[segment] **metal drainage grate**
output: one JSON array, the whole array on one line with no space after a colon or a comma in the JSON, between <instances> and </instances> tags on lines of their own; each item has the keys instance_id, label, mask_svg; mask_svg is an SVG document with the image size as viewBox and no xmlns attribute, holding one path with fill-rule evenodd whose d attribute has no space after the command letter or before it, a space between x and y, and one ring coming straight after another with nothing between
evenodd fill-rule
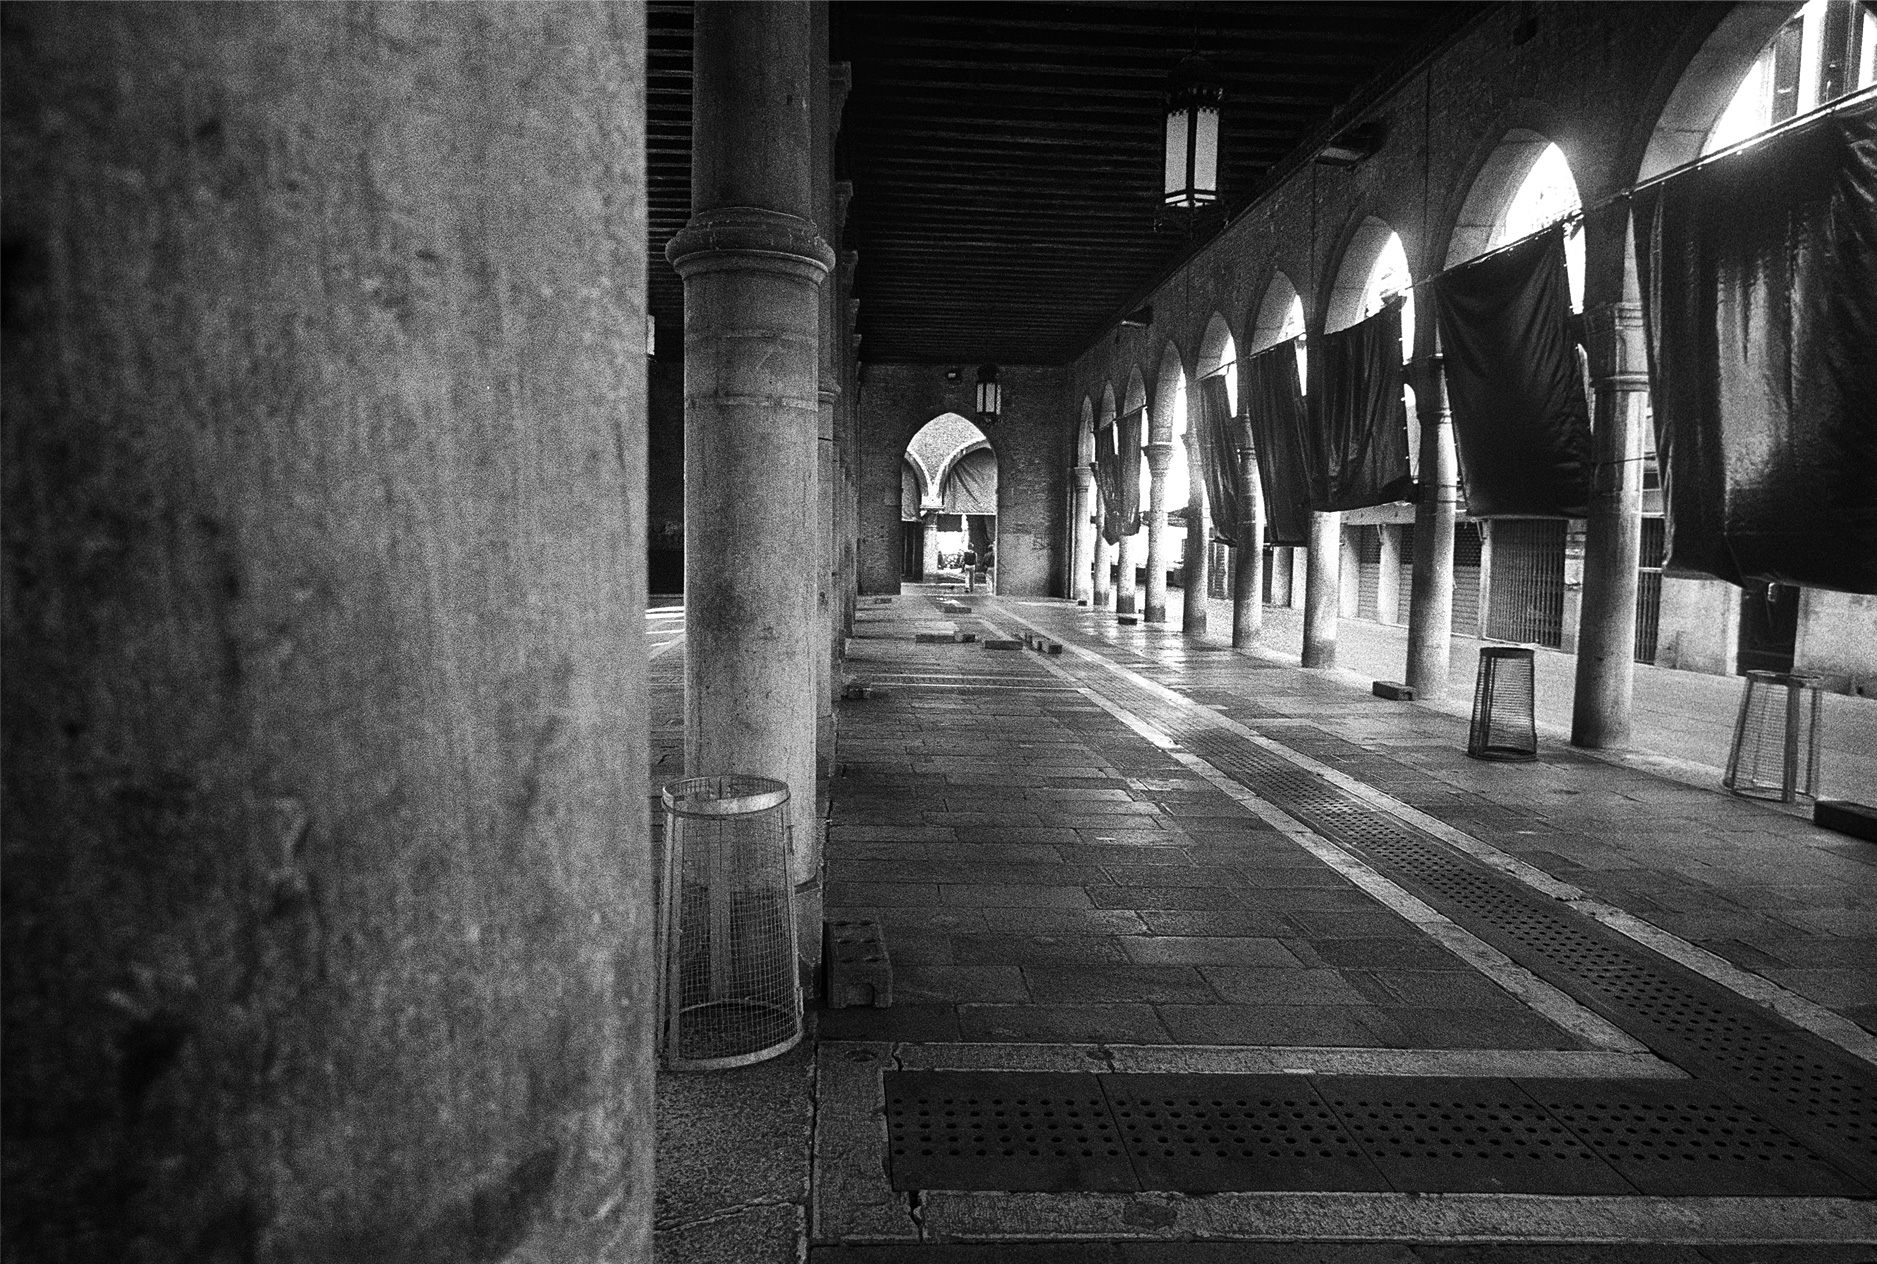
<instances>
[{"instance_id":1,"label":"metal drainage grate","mask_svg":"<svg viewBox=\"0 0 1877 1264\"><path fill-rule=\"evenodd\" d=\"M1498 1192L1631 1195L1857 1195L1861 1188L1778 1128L1719 1092L1686 1082L1513 1080L1457 1077L1160 1075L1088 1073L892 1072L885 1074L890 1175L894 1189L1044 1191L1095 1190Z\"/></svg>"},{"instance_id":2,"label":"metal drainage grate","mask_svg":"<svg viewBox=\"0 0 1877 1264\"><path fill-rule=\"evenodd\" d=\"M1202 1193L1235 1190L1388 1190L1389 1185L1303 1076L1124 1075L1103 1077L1103 1084L1142 1188Z\"/></svg>"},{"instance_id":3,"label":"metal drainage grate","mask_svg":"<svg viewBox=\"0 0 1877 1264\"><path fill-rule=\"evenodd\" d=\"M1548 1112L1507 1081L1332 1076L1319 1082L1319 1091L1395 1189L1407 1192L1468 1191L1591 1194L1629 1194L1633 1188Z\"/></svg>"},{"instance_id":4,"label":"metal drainage grate","mask_svg":"<svg viewBox=\"0 0 1877 1264\"><path fill-rule=\"evenodd\" d=\"M895 1189L994 1189L1015 1191L1132 1190L1139 1187L1097 1079L1086 1074L901 1072L886 1075L889 1164Z\"/></svg>"}]
</instances>

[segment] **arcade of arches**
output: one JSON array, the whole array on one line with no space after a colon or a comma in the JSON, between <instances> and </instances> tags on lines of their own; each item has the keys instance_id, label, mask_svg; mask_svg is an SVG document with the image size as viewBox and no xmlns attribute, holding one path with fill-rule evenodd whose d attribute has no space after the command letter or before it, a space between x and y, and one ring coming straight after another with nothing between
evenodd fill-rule
<instances>
[{"instance_id":1,"label":"arcade of arches","mask_svg":"<svg viewBox=\"0 0 1877 1264\"><path fill-rule=\"evenodd\" d=\"M1868 1261L1877 1226L1877 876L1877 586L1673 565L1689 512L1669 401L1749 389L1717 372L1672 396L1654 362L1633 209L1717 153L1774 154L1825 114L1873 148L1877 15L1869 3L1533 3L1354 6L1377 24L1289 58L1313 5L1157 4L878 5L838 0L617 0L616 4L7 6L5 34L5 1248L7 1260L813 1263L1320 1260L1333 1264ZM1157 52L1098 51L1139 94L1061 104L1095 78L989 40L964 91L946 31L1005 21L1092 57L1083 9L1130 36L1201 47L1256 18L1288 61L1212 101L1175 93L1197 138L1242 107L1307 116L1282 153L1196 211L1107 202L1051 240L1015 176L1104 176L1130 169L1090 122L1140 107L1154 164L1176 126ZM1479 513L1487 465L1469 455L1444 277L1519 252L1541 238L1581 513ZM703 1074L660 1069L683 969L709 951L711 989L761 956L807 1017L774 1060ZM726 827L701 878L666 851L659 789L686 777L778 780L766 881ZM1819 475L1821 520L1869 536L1869 417ZM1469 731L1477 667L1531 656L1532 729ZM924 304L883 282L896 269L950 276L981 237L1010 257ZM1011 179L906 194L965 148ZM1138 290L1065 336L1059 314L1101 293L1109 263ZM848 93L929 146L863 146ZM1125 263L1076 253L1130 224L1146 243ZM1844 379L1874 398L1868 345L1838 358ZM880 29L930 22L882 55Z\"/></svg>"}]
</instances>

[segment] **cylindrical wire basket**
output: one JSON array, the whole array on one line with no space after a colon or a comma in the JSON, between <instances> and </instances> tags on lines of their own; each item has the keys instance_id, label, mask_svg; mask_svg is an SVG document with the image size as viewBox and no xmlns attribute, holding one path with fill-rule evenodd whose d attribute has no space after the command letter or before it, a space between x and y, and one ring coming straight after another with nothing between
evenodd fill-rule
<instances>
[{"instance_id":1,"label":"cylindrical wire basket","mask_svg":"<svg viewBox=\"0 0 1877 1264\"><path fill-rule=\"evenodd\" d=\"M803 1030L793 883L789 869L788 787L780 781L752 776L693 777L669 783L661 794L666 812L660 991L662 1001L661 1046L666 1065L679 1070L719 1069L750 1064L781 1054L801 1041Z\"/></svg>"},{"instance_id":2,"label":"cylindrical wire basket","mask_svg":"<svg viewBox=\"0 0 1877 1264\"><path fill-rule=\"evenodd\" d=\"M1481 649L1467 755L1487 761L1528 762L1537 759L1534 709L1535 699L1535 657L1533 649L1518 647L1489 647Z\"/></svg>"},{"instance_id":3,"label":"cylindrical wire basket","mask_svg":"<svg viewBox=\"0 0 1877 1264\"><path fill-rule=\"evenodd\" d=\"M1723 784L1737 796L1791 802L1799 796L1817 797L1820 695L1816 676L1755 670L1748 671Z\"/></svg>"}]
</instances>

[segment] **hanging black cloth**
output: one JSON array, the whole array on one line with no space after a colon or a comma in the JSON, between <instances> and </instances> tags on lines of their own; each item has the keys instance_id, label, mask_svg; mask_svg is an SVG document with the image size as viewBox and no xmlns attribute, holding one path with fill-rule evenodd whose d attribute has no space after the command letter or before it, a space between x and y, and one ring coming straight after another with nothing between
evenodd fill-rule
<instances>
[{"instance_id":1,"label":"hanging black cloth","mask_svg":"<svg viewBox=\"0 0 1877 1264\"><path fill-rule=\"evenodd\" d=\"M1266 521L1265 542L1280 546L1307 546L1309 530L1309 492L1304 450L1305 407L1298 370L1298 339L1292 339L1249 358L1244 384L1256 451Z\"/></svg>"},{"instance_id":2,"label":"hanging black cloth","mask_svg":"<svg viewBox=\"0 0 1877 1264\"><path fill-rule=\"evenodd\" d=\"M1570 331L1570 297L1562 225L1556 225L1529 240L1443 275L1434 282L1434 300L1456 442L1462 467L1468 510L1473 517L1588 517L1592 436L1575 347Z\"/></svg>"},{"instance_id":3,"label":"hanging black cloth","mask_svg":"<svg viewBox=\"0 0 1877 1264\"><path fill-rule=\"evenodd\" d=\"M1213 375L1200 380L1194 393L1189 398L1188 421L1191 438L1197 443L1203 480L1214 534L1227 543L1236 541L1239 513L1236 468L1237 459L1233 442L1229 395L1224 375Z\"/></svg>"},{"instance_id":4,"label":"hanging black cloth","mask_svg":"<svg viewBox=\"0 0 1877 1264\"><path fill-rule=\"evenodd\" d=\"M1142 449L1140 443L1142 410L1136 410L1095 431L1095 452L1094 473L1102 501L1101 535L1111 545L1123 538L1139 531L1139 486Z\"/></svg>"},{"instance_id":5,"label":"hanging black cloth","mask_svg":"<svg viewBox=\"0 0 1877 1264\"><path fill-rule=\"evenodd\" d=\"M1735 582L1770 581L1877 595L1877 102L1869 102L1702 165L1635 194L1633 208L1658 452L1667 509L1668 571L1711 576Z\"/></svg>"},{"instance_id":6,"label":"hanging black cloth","mask_svg":"<svg viewBox=\"0 0 1877 1264\"><path fill-rule=\"evenodd\" d=\"M1375 315L1349 328L1312 340L1311 355L1320 365L1318 390L1308 398L1309 425L1306 429L1310 509L1322 512L1348 510L1410 499L1414 491L1408 463L1405 406L1402 393L1400 298L1394 298Z\"/></svg>"}]
</instances>

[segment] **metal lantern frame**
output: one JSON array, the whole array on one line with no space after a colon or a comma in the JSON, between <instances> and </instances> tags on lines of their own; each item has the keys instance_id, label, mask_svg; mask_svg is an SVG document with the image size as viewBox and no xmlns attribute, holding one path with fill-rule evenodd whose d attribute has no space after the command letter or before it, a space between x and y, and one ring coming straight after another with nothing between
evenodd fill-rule
<instances>
[{"instance_id":1,"label":"metal lantern frame","mask_svg":"<svg viewBox=\"0 0 1877 1264\"><path fill-rule=\"evenodd\" d=\"M978 369L976 391L976 409L979 416L986 421L994 421L1001 412L1001 388L998 378L998 367L993 364L984 364Z\"/></svg>"},{"instance_id":2,"label":"metal lantern frame","mask_svg":"<svg viewBox=\"0 0 1877 1264\"><path fill-rule=\"evenodd\" d=\"M1163 203L1167 208L1191 210L1214 204L1219 200L1218 176L1222 125L1219 111L1225 94L1211 65L1195 53L1185 56L1169 77L1165 113L1165 174Z\"/></svg>"}]
</instances>

